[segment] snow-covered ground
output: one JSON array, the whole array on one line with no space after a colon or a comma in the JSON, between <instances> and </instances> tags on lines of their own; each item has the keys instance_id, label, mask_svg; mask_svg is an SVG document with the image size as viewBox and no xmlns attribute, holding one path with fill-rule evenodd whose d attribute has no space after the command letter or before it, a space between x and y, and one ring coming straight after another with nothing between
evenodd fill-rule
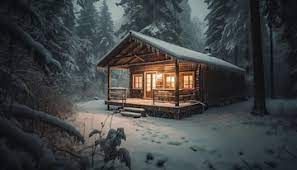
<instances>
[{"instance_id":1,"label":"snow-covered ground","mask_svg":"<svg viewBox=\"0 0 297 170\"><path fill-rule=\"evenodd\" d=\"M260 168L264 170L272 169L285 170L296 170L297 164L297 121L287 117L277 116L254 117L249 114L251 106L251 102L249 101L228 106L208 109L204 114L194 116L181 120L176 120L148 117L137 119L129 118L118 115L114 116L112 123L112 128L124 127L127 138L123 145L131 152L132 160L132 169L137 170L150 170L157 169L178 170L194 170L198 169L215 170L259 170ZM101 100L97 100L78 104L78 112L75 117L75 123L80 129L87 139L89 132L94 128L99 128L100 124L110 112L105 111L106 108ZM165 168L158 168L155 163L159 160L167 160ZM154 160L149 163L145 162L147 153L152 153ZM279 107L277 106L279 102L271 101L267 104L276 107L271 109L275 112ZM284 112L285 108L282 106L281 111ZM90 144L93 140L86 140Z\"/></svg>"}]
</instances>

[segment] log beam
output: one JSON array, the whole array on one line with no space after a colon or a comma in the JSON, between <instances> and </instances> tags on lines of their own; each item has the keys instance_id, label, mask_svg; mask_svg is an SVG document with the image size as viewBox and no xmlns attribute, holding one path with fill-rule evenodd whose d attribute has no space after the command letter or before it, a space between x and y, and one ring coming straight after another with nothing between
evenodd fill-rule
<instances>
[{"instance_id":1,"label":"log beam","mask_svg":"<svg viewBox=\"0 0 297 170\"><path fill-rule=\"evenodd\" d=\"M176 76L175 83L175 106L178 107L179 107L179 62L176 58L175 63L175 78Z\"/></svg>"},{"instance_id":2,"label":"log beam","mask_svg":"<svg viewBox=\"0 0 297 170\"><path fill-rule=\"evenodd\" d=\"M110 95L111 81L111 69L109 65L107 68L107 101L110 101ZM111 105L107 104L107 110L110 110L110 106Z\"/></svg>"}]
</instances>

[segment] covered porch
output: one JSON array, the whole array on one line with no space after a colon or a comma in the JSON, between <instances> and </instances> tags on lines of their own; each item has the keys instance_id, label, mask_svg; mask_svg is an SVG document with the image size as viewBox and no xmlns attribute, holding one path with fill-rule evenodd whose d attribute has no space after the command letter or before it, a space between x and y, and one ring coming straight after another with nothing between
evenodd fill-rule
<instances>
[{"instance_id":1,"label":"covered porch","mask_svg":"<svg viewBox=\"0 0 297 170\"><path fill-rule=\"evenodd\" d=\"M98 67L102 67L107 69L107 100L104 102L109 110L113 106L143 108L151 116L174 118L179 119L194 114L202 113L208 94L208 88L206 84L206 75L209 74L209 65L237 71L242 71L240 68L224 61L207 55L165 42L161 40L132 31L117 45L108 53L99 60ZM124 88L112 86L112 81L122 81L120 80L112 80L112 76L113 70L124 70L128 71L129 87ZM216 93L218 91L212 91Z\"/></svg>"}]
</instances>

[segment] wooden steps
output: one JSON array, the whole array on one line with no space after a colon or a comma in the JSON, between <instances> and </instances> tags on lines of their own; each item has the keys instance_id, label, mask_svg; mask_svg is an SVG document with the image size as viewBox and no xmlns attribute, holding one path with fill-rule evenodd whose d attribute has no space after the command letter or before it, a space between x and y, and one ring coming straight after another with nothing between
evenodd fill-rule
<instances>
[{"instance_id":1,"label":"wooden steps","mask_svg":"<svg viewBox=\"0 0 297 170\"><path fill-rule=\"evenodd\" d=\"M142 108L128 107L124 107L121 112L121 115L127 117L139 118L143 116L144 117L146 116L145 111L146 110Z\"/></svg>"},{"instance_id":2,"label":"wooden steps","mask_svg":"<svg viewBox=\"0 0 297 170\"><path fill-rule=\"evenodd\" d=\"M133 112L122 111L121 114L123 116L127 117L138 118L142 117L141 113L137 113Z\"/></svg>"},{"instance_id":3,"label":"wooden steps","mask_svg":"<svg viewBox=\"0 0 297 170\"><path fill-rule=\"evenodd\" d=\"M124 107L125 112L126 111L140 113L144 112L146 111L142 108L126 107Z\"/></svg>"}]
</instances>

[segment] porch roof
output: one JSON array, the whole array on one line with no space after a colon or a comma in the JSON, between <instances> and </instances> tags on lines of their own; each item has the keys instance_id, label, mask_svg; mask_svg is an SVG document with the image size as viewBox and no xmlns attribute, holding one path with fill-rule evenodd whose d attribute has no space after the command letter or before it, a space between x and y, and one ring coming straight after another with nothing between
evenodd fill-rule
<instances>
[{"instance_id":1,"label":"porch roof","mask_svg":"<svg viewBox=\"0 0 297 170\"><path fill-rule=\"evenodd\" d=\"M244 72L245 70L235 65L218 58L182 47L154 38L135 31L132 31L124 37L116 46L99 60L97 65L98 67L115 66L124 66L128 67L130 65L142 63L143 64L156 62L155 60L151 60L151 56L153 55L158 57L157 61L168 61L173 58L180 60L187 61L209 65L227 69L231 71Z\"/></svg>"}]
</instances>

